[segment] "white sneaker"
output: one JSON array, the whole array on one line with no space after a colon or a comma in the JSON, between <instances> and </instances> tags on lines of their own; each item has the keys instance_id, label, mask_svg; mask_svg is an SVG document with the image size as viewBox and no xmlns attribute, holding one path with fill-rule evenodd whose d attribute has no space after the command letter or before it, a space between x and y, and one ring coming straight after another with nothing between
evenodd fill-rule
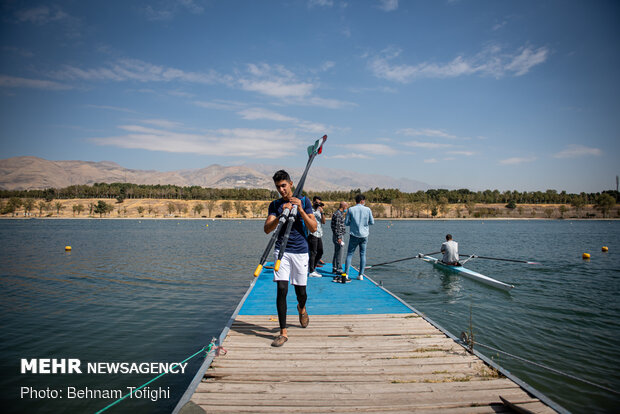
<instances>
[{"instance_id":1,"label":"white sneaker","mask_svg":"<svg viewBox=\"0 0 620 414\"><path fill-rule=\"evenodd\" d=\"M322 277L322 275L315 270L316 271L314 271L308 275L310 276L308 277Z\"/></svg>"},{"instance_id":2,"label":"white sneaker","mask_svg":"<svg viewBox=\"0 0 620 414\"><path fill-rule=\"evenodd\" d=\"M362 274L361 274L359 275L358 275L357 279L359 280L363 280L364 278Z\"/></svg>"}]
</instances>

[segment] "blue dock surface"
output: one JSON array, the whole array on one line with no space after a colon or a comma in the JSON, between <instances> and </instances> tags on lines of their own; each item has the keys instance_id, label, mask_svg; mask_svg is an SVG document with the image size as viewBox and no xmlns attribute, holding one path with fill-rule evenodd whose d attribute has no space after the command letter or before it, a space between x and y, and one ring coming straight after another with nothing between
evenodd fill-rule
<instances>
[{"instance_id":1,"label":"blue dock surface","mask_svg":"<svg viewBox=\"0 0 620 414\"><path fill-rule=\"evenodd\" d=\"M307 294L308 298L306 306L309 315L338 315L363 314L411 313L411 309L391 295L379 288L367 278L357 281L358 271L351 267L349 276L352 282L344 284L332 282L332 265L328 263L321 267L317 268L317 272L323 275L323 277L308 277ZM276 285L273 281L273 263L268 263L259 276L250 296L246 300L238 315L271 315L276 314ZM297 315L297 302L294 290L291 285L287 297L287 314Z\"/></svg>"},{"instance_id":2,"label":"blue dock surface","mask_svg":"<svg viewBox=\"0 0 620 414\"><path fill-rule=\"evenodd\" d=\"M331 264L316 269L324 277L308 278L306 307L310 318L308 328L302 328L297 317L297 303L294 289L290 287L287 295L288 313L287 321L288 341L281 347L272 347L271 342L279 333L276 305L276 285L273 281L273 269L269 263L251 284L220 336L218 344L228 351L217 355L211 351L173 412L183 414L222 413L311 413L336 412L365 413L369 412L410 413L509 413L519 409L542 414L566 411L476 351L472 354L452 335L367 277L357 281L357 270L350 269L351 283L332 283Z\"/></svg>"}]
</instances>

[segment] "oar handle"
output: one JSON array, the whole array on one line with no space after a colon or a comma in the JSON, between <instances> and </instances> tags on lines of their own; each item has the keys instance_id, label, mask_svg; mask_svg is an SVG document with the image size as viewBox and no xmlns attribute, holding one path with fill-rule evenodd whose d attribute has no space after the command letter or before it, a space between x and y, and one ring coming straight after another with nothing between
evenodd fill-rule
<instances>
[{"instance_id":1,"label":"oar handle","mask_svg":"<svg viewBox=\"0 0 620 414\"><path fill-rule=\"evenodd\" d=\"M280 266L281 260L284 254L289 238L291 230L297 214L297 205L293 205L292 209L287 221L285 230L281 243L280 241L280 246L277 259L274 265L274 271L278 271Z\"/></svg>"},{"instance_id":2,"label":"oar handle","mask_svg":"<svg viewBox=\"0 0 620 414\"><path fill-rule=\"evenodd\" d=\"M264 264L274 244L277 239L280 230L286 221L291 211L287 208L282 212L275 230L272 235L269 241L267 246L262 255L258 265L254 272L254 277L258 277L262 270Z\"/></svg>"}]
</instances>

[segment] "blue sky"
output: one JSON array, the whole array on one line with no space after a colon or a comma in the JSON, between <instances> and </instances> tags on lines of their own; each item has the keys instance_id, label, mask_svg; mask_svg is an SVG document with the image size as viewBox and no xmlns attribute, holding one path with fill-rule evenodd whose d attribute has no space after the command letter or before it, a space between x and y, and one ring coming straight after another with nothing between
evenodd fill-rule
<instances>
[{"instance_id":1,"label":"blue sky","mask_svg":"<svg viewBox=\"0 0 620 414\"><path fill-rule=\"evenodd\" d=\"M302 166L306 162L305 147L324 134L329 136L324 152L313 168L327 167L420 180L436 187L532 191L549 189L592 192L615 188L620 156L620 90L618 76L620 41L620 3L613 1L500 1L436 0L430 1L326 0L239 1L196 0L83 2L79 1L36 2L3 0L0 4L2 14L0 44L0 158L31 155L53 160L114 161L128 168L166 171L202 167L212 164L233 165L257 163L279 166Z\"/></svg>"}]
</instances>

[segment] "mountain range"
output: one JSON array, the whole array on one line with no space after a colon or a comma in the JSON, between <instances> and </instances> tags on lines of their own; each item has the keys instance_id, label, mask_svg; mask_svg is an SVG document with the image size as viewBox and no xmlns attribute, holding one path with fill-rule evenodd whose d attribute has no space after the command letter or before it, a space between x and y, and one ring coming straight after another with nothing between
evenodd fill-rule
<instances>
[{"instance_id":1,"label":"mountain range","mask_svg":"<svg viewBox=\"0 0 620 414\"><path fill-rule=\"evenodd\" d=\"M272 174L283 166L257 165L224 166L215 164L202 168L164 172L152 170L138 170L125 168L114 162L108 161L95 162L87 161L52 161L32 156L23 156L0 160L0 189L9 190L23 190L67 187L71 185L89 185L99 182L111 183L116 182L124 182L138 184L168 184L182 186L198 186L214 188L273 188ZM382 188L396 188L407 193L431 188L427 183L403 178L399 179L387 176L355 173L351 171L313 166L306 180L305 189L317 191L344 191L358 188L364 190L377 187ZM290 174L294 182L300 178L304 168L285 168Z\"/></svg>"}]
</instances>

